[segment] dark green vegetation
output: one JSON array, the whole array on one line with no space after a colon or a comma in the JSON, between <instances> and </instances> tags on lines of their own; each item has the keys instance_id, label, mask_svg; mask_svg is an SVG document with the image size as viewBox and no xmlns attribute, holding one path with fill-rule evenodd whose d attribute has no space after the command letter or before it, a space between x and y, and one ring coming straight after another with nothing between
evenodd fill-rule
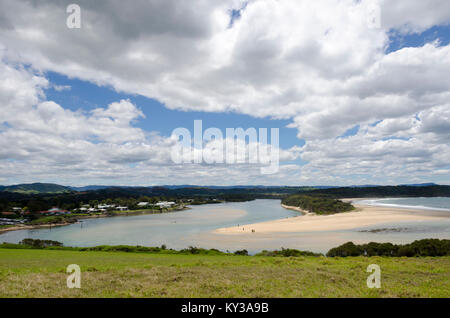
<instances>
[{"instance_id":1,"label":"dark green vegetation","mask_svg":"<svg viewBox=\"0 0 450 318\"><path fill-rule=\"evenodd\" d=\"M328 257L368 256L377 256L400 257L423 257L450 256L450 240L428 239L415 241L411 244L399 245L395 245L391 243L371 243L360 245L356 245L351 242L346 243L336 248L331 249L327 254ZM450 267L449 270L449 275L450 273Z\"/></svg>"},{"instance_id":2,"label":"dark green vegetation","mask_svg":"<svg viewBox=\"0 0 450 318\"><path fill-rule=\"evenodd\" d=\"M372 256L395 257L429 257L450 256L450 240L428 239L415 241L411 244L399 245L395 245L391 243L378 243L372 242L367 244L359 245L349 242L332 249L327 253L326 257ZM233 255L248 256L248 250L238 250L233 253L220 251L216 249L207 249L191 247L177 251L178 250L169 249L164 245L160 247L131 246L125 245L110 246L106 245L91 247L66 247L61 243L56 241L33 239L28 238L23 240L18 244L6 243L0 244L0 248L9 249L47 249L68 250L84 252L94 251L115 252L151 253L193 255ZM322 254L299 250L282 248L281 250L269 251L265 250L255 255L256 256L286 257L319 256L323 256Z\"/></svg>"},{"instance_id":3,"label":"dark green vegetation","mask_svg":"<svg viewBox=\"0 0 450 318\"><path fill-rule=\"evenodd\" d=\"M299 207L304 210L321 215L328 214L332 214L351 211L355 209L350 203L346 203L340 200L322 195L292 195L282 200L282 204L289 206Z\"/></svg>"},{"instance_id":4,"label":"dark green vegetation","mask_svg":"<svg viewBox=\"0 0 450 318\"><path fill-rule=\"evenodd\" d=\"M60 242L51 240L46 240L34 239L26 238L28 239L23 239L20 243L20 245L35 248L43 248L57 246L62 246L64 245Z\"/></svg>"},{"instance_id":5,"label":"dark green vegetation","mask_svg":"<svg viewBox=\"0 0 450 318\"><path fill-rule=\"evenodd\" d=\"M7 249L41 249L64 250L68 250L84 252L98 251L109 252L125 252L140 253L167 254L190 255L208 255L212 256L217 255L230 255L249 256L248 251L244 249L233 252L223 252L216 249L207 249L192 247L180 250L168 249L164 244L160 247L131 246L127 245L122 245L112 246L106 245L91 247L66 247L60 242L47 240L43 240L27 238L21 241L19 244L7 243L0 244L0 248ZM318 254L306 251L302 251L293 249L283 249L280 251L275 251L271 252L267 251L257 254L257 256L281 256L288 257L311 256L322 256L322 254Z\"/></svg>"},{"instance_id":6,"label":"dark green vegetation","mask_svg":"<svg viewBox=\"0 0 450 318\"><path fill-rule=\"evenodd\" d=\"M191 255L208 255L212 256L217 255L234 255L231 253L227 253L214 249L207 249L192 247L180 250L168 249L164 244L160 247L133 246L125 245L119 245L113 246L105 245L90 247L74 247L64 246L61 242L46 240L32 239L29 238L22 240L19 244L5 243L0 244L0 248L7 249L37 249L60 250L87 252L116 252L139 253L164 254ZM249 255L247 254L243 254L242 251L236 251L235 255Z\"/></svg>"},{"instance_id":7,"label":"dark green vegetation","mask_svg":"<svg viewBox=\"0 0 450 318\"><path fill-rule=\"evenodd\" d=\"M429 186L385 186L363 187L348 187L334 188L315 190L317 192L340 198L353 198L376 197L446 197L450 197L450 186L444 185L433 185Z\"/></svg>"},{"instance_id":8,"label":"dark green vegetation","mask_svg":"<svg viewBox=\"0 0 450 318\"><path fill-rule=\"evenodd\" d=\"M286 249L282 248L280 251L276 250L274 251L270 251L264 250L261 252L255 255L256 256L261 256L280 257L291 257L312 256L322 256L322 254L315 253L307 251L302 251L294 249Z\"/></svg>"},{"instance_id":9,"label":"dark green vegetation","mask_svg":"<svg viewBox=\"0 0 450 318\"><path fill-rule=\"evenodd\" d=\"M57 224L74 223L78 220L74 217L69 215L65 215L63 216L48 216L42 217L32 220L27 223L29 225L34 225L53 224Z\"/></svg>"},{"instance_id":10,"label":"dark green vegetation","mask_svg":"<svg viewBox=\"0 0 450 318\"><path fill-rule=\"evenodd\" d=\"M50 247L43 249L10 249L0 248L0 297L189 297L249 297L253 298L280 297L450 297L450 257L427 258L364 257L332 258L303 256L295 257L255 257L231 255L176 254L90 251L84 252L73 250L54 250ZM69 264L78 264L81 269L81 289L69 289L66 285L68 274L65 270ZM366 281L369 274L366 270L369 264L378 264L381 269L381 289L367 289Z\"/></svg>"}]
</instances>

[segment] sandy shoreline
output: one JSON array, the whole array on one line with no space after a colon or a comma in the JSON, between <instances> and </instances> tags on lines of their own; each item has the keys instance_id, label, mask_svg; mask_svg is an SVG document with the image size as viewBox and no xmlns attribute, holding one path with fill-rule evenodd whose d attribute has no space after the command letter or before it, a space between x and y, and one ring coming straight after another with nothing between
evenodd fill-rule
<instances>
[{"instance_id":1,"label":"sandy shoreline","mask_svg":"<svg viewBox=\"0 0 450 318\"><path fill-rule=\"evenodd\" d=\"M75 223L66 222L66 223L47 224L33 225L20 225L3 228L0 229L0 234L11 231L24 230L30 230L34 229L47 228L65 226L70 225Z\"/></svg>"},{"instance_id":2,"label":"sandy shoreline","mask_svg":"<svg viewBox=\"0 0 450 318\"><path fill-rule=\"evenodd\" d=\"M304 215L310 215L313 214L309 212L309 211L301 209L302 208L292 206L288 206L283 204L281 204L282 207L286 209L292 210L302 213Z\"/></svg>"},{"instance_id":3,"label":"sandy shoreline","mask_svg":"<svg viewBox=\"0 0 450 318\"><path fill-rule=\"evenodd\" d=\"M224 234L228 235L250 233L258 233L262 234L273 233L315 232L326 231L347 230L380 224L417 221L426 221L444 219L448 220L450 216L448 212L444 212L425 210L360 205L359 205L354 204L357 210L352 212L330 215L316 215L311 213L307 213L299 208L283 206L285 208L305 213L296 217L289 218L260 223L243 225L236 227L231 227L218 229L213 232L215 234ZM343 199L346 201L353 201L353 199ZM365 199L356 199L360 201Z\"/></svg>"}]
</instances>

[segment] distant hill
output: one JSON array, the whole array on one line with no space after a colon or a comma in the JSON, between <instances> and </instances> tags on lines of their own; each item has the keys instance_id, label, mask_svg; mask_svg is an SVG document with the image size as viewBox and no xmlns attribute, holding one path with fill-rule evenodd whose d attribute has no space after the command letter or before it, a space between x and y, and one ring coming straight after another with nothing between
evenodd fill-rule
<instances>
[{"instance_id":1,"label":"distant hill","mask_svg":"<svg viewBox=\"0 0 450 318\"><path fill-rule=\"evenodd\" d=\"M418 184L401 184L397 186L419 187L425 187L438 186L438 184L434 183L420 183ZM379 187L383 187L379 185L369 184L365 184L367 185L353 185L349 187L352 188L368 188ZM338 187L327 187L330 188L340 188Z\"/></svg>"},{"instance_id":2,"label":"distant hill","mask_svg":"<svg viewBox=\"0 0 450 318\"><path fill-rule=\"evenodd\" d=\"M353 185L349 187L351 188L369 188L378 187L381 185L366 184L364 185ZM336 187L334 188L338 188L340 187Z\"/></svg>"},{"instance_id":3,"label":"distant hill","mask_svg":"<svg viewBox=\"0 0 450 318\"><path fill-rule=\"evenodd\" d=\"M64 193L70 193L73 191L68 187L55 184L45 183L33 183L31 184L22 184L7 186L0 186L0 191L7 192L26 194L34 194L49 193L53 194Z\"/></svg>"},{"instance_id":4,"label":"distant hill","mask_svg":"<svg viewBox=\"0 0 450 318\"><path fill-rule=\"evenodd\" d=\"M74 194L78 195L86 191L93 200L97 196L106 198L110 197L149 196L169 196L178 197L201 196L216 196L243 195L257 198L268 197L278 197L286 194L303 193L313 191L340 197L361 197L376 196L384 197L396 195L401 196L450 196L450 186L440 186L432 183L403 185L397 186L380 186L372 185L341 187L331 186L312 186L308 187L304 186L293 187L285 186L240 185L232 186L209 186L187 185L172 185L141 187L125 186L90 185L79 187L69 187L56 184L44 183L34 183L30 184L22 184L6 186L0 186L0 192L7 196L16 195L65 194Z\"/></svg>"},{"instance_id":5,"label":"distant hill","mask_svg":"<svg viewBox=\"0 0 450 318\"><path fill-rule=\"evenodd\" d=\"M450 186L442 185L405 185L401 186L386 186L364 187L347 187L323 189L318 189L312 192L317 193L326 194L340 198L355 198L388 197L437 197L441 196L446 197L450 196Z\"/></svg>"},{"instance_id":6,"label":"distant hill","mask_svg":"<svg viewBox=\"0 0 450 318\"><path fill-rule=\"evenodd\" d=\"M69 187L71 190L76 191L80 191L78 192L85 191L99 190L103 189L110 188L113 186L94 185L87 185L89 186L75 187Z\"/></svg>"},{"instance_id":7,"label":"distant hill","mask_svg":"<svg viewBox=\"0 0 450 318\"><path fill-rule=\"evenodd\" d=\"M399 186L405 186L418 187L422 187L437 186L437 184L433 183L423 183L419 184L403 184Z\"/></svg>"},{"instance_id":8,"label":"distant hill","mask_svg":"<svg viewBox=\"0 0 450 318\"><path fill-rule=\"evenodd\" d=\"M275 186L253 185L244 185L222 186L200 185L163 185L162 188L173 189L180 189L195 188L202 189L200 188L211 189L267 189L286 188L317 188L315 187L299 187L279 186ZM148 187L151 188L153 187Z\"/></svg>"},{"instance_id":9,"label":"distant hill","mask_svg":"<svg viewBox=\"0 0 450 318\"><path fill-rule=\"evenodd\" d=\"M132 186L117 186L95 185L91 185L79 187L75 187L71 186L69 188L75 191L86 191L99 190L111 188L133 189L140 188L146 188L150 189L157 188L161 188L173 190L182 189L218 189L216 190L225 189L267 189L290 188L308 189L323 188L333 188L328 186L324 187L294 187L274 186L252 185L221 186L196 185L190 185L187 184L183 185L172 185L150 186L146 187Z\"/></svg>"}]
</instances>

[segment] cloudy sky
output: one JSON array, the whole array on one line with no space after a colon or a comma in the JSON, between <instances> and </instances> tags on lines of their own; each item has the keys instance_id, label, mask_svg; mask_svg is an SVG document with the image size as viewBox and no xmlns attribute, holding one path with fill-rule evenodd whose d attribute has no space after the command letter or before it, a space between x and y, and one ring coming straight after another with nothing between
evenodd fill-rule
<instances>
[{"instance_id":1,"label":"cloudy sky","mask_svg":"<svg viewBox=\"0 0 450 318\"><path fill-rule=\"evenodd\" d=\"M52 182L69 185L105 184L114 185L195 184L204 185L260 184L269 185L324 185L391 184L429 182L450 184L450 0L282 0L195 0L75 1L81 8L81 29L67 28L67 6L74 1L0 0L0 185L28 182ZM276 174L261 174L260 165L245 162L240 164L174 163L171 159L171 150L175 142L172 131L182 126L193 132L194 120L203 120L203 128L216 127L225 133L225 128L280 128L280 168Z\"/></svg>"}]
</instances>

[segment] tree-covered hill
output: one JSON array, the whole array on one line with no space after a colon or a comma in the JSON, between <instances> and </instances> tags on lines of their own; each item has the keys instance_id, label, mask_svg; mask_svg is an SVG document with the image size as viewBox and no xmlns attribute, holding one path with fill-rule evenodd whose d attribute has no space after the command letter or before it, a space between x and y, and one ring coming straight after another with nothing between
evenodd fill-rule
<instances>
[{"instance_id":1,"label":"tree-covered hill","mask_svg":"<svg viewBox=\"0 0 450 318\"><path fill-rule=\"evenodd\" d=\"M344 202L340 200L332 198L322 195L292 195L282 200L282 204L289 206L299 207L300 208L307 211L321 215L324 214L332 214L351 211L355 208L349 203Z\"/></svg>"},{"instance_id":2,"label":"tree-covered hill","mask_svg":"<svg viewBox=\"0 0 450 318\"><path fill-rule=\"evenodd\" d=\"M56 194L59 193L71 193L72 191L70 188L56 184L46 183L34 183L30 184L21 184L8 186L4 186L0 187L0 191L16 193L29 194L52 193Z\"/></svg>"},{"instance_id":3,"label":"tree-covered hill","mask_svg":"<svg viewBox=\"0 0 450 318\"><path fill-rule=\"evenodd\" d=\"M446 185L418 186L385 186L363 187L348 187L334 188L315 190L314 193L320 193L329 195L340 198L351 198L374 197L437 197L441 196L446 197L450 196L450 186Z\"/></svg>"}]
</instances>

